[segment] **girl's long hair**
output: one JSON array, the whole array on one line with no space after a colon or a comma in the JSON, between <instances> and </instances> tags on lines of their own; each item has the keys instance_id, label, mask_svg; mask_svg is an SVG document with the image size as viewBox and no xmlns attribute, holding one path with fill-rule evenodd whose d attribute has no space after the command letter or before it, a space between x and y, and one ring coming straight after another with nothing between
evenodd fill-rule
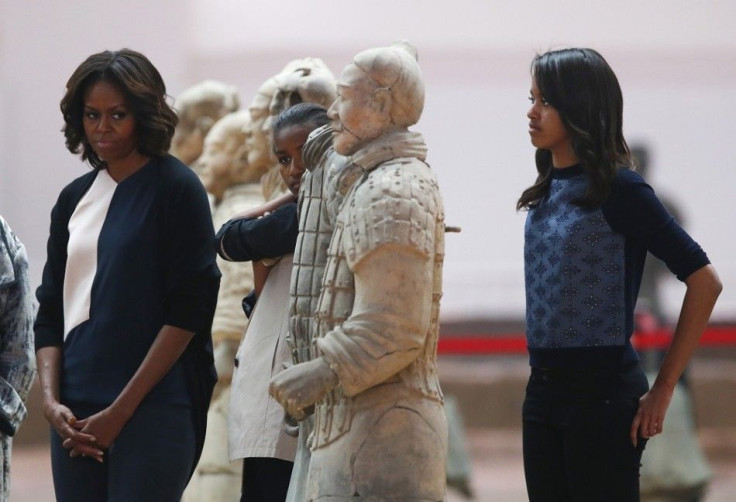
<instances>
[{"instance_id":1,"label":"girl's long hair","mask_svg":"<svg viewBox=\"0 0 736 502\"><path fill-rule=\"evenodd\" d=\"M586 208L599 207L607 198L611 191L616 172L622 166L633 167L629 148L622 133L623 97L617 78L605 59L596 50L585 48L573 48L546 52L535 57L531 65L531 74L544 99L557 110L564 125L571 135L572 147L589 180L586 192L573 203ZM533 208L548 194L553 167L551 151L537 148L535 158L538 175L535 183L523 192L517 203L517 210Z\"/></svg>"}]
</instances>

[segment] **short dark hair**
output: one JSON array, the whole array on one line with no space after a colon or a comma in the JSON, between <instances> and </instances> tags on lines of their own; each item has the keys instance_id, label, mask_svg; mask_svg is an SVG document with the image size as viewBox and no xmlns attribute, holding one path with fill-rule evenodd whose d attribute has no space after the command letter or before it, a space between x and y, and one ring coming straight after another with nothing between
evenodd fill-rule
<instances>
[{"instance_id":1,"label":"short dark hair","mask_svg":"<svg viewBox=\"0 0 736 502\"><path fill-rule=\"evenodd\" d=\"M587 48L571 48L547 52L534 58L531 65L532 77L545 100L558 111L561 120L571 136L572 147L589 179L589 185L584 195L574 202L582 207L591 208L600 206L610 194L616 172L621 166L631 167L630 153L622 132L623 96L616 76L606 61L597 51ZM552 156L549 150L537 149L535 158L538 174L535 184L525 190L517 203L517 209L533 207L547 194L551 182Z\"/></svg>"},{"instance_id":2,"label":"short dark hair","mask_svg":"<svg viewBox=\"0 0 736 502\"><path fill-rule=\"evenodd\" d=\"M114 85L122 92L135 120L138 143L137 151L145 156L162 157L167 154L179 118L167 101L166 87L160 74L153 64L141 53L125 48L118 51L105 51L91 55L79 65L67 82L65 95L59 103L65 124L62 130L68 150L76 154L81 152L82 159L87 161L96 169L106 168L105 162L98 157L87 140L83 125L84 96L91 85L103 81Z\"/></svg>"},{"instance_id":3,"label":"short dark hair","mask_svg":"<svg viewBox=\"0 0 736 502\"><path fill-rule=\"evenodd\" d=\"M280 131L288 127L299 125L310 127L312 130L327 124L330 120L327 115L327 110L323 107L315 103L303 102L292 106L286 109L279 114L273 124L272 129L272 138L276 136Z\"/></svg>"}]
</instances>

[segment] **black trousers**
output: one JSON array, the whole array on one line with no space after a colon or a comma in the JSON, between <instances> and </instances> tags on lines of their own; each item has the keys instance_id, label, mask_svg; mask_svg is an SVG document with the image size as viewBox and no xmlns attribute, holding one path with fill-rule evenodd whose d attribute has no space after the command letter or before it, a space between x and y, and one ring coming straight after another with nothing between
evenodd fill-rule
<instances>
[{"instance_id":1,"label":"black trousers","mask_svg":"<svg viewBox=\"0 0 736 502\"><path fill-rule=\"evenodd\" d=\"M190 408L186 406L142 404L135 412L107 452L103 464L88 457L69 458L69 451L63 448L61 439L55 430L51 428L51 460L56 500L62 502L126 502L130 501L149 502L175 502L180 500L189 478L195 455L195 431ZM99 411L101 407L92 405L68 405L77 417L85 418Z\"/></svg>"},{"instance_id":2,"label":"black trousers","mask_svg":"<svg viewBox=\"0 0 736 502\"><path fill-rule=\"evenodd\" d=\"M628 437L630 428L638 407L638 399L648 388L646 377L638 364L619 372L605 373L532 369L523 407L523 448L526 483L530 502L639 502L639 473L641 458L646 440L640 437L635 448Z\"/></svg>"},{"instance_id":3,"label":"black trousers","mask_svg":"<svg viewBox=\"0 0 736 502\"><path fill-rule=\"evenodd\" d=\"M283 502L286 498L293 466L293 462L275 458L248 457L244 459L241 492L241 502Z\"/></svg>"}]
</instances>

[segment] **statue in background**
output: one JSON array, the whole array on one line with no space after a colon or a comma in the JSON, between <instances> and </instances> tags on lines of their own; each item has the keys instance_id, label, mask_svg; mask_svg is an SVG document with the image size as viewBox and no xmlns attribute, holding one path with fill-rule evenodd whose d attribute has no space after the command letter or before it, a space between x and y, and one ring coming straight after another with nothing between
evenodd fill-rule
<instances>
[{"instance_id":1,"label":"statue in background","mask_svg":"<svg viewBox=\"0 0 736 502\"><path fill-rule=\"evenodd\" d=\"M315 133L325 138L324 128L314 132L305 146L302 155L308 171L304 175L299 195L299 235L294 253L294 263L290 292L290 340L299 339L298 348L291 344L295 363L306 360L296 354L305 354L311 335L309 326L315 311L320 289L329 240L332 234L332 225L327 219L322 200L323 177L321 164L323 149L312 148L312 154L308 153L309 144L315 144L311 139ZM249 162L261 163L266 153L259 146L267 143L273 119L284 110L297 103L310 102L329 107L336 98L335 77L320 59L305 58L292 61L286 65L282 71L265 82L254 99L250 109L253 120L253 131L249 138ZM299 442L287 498L291 502L300 502L304 499L310 452L307 440L311 431L308 420L299 425ZM271 200L285 189L276 164L262 179L264 196ZM331 145L331 132L326 130L327 146ZM295 306L298 301L300 305L298 311Z\"/></svg>"},{"instance_id":2,"label":"statue in background","mask_svg":"<svg viewBox=\"0 0 736 502\"><path fill-rule=\"evenodd\" d=\"M215 228L219 228L222 224L236 214L264 203L259 181L270 166L265 164L253 165L248 163L249 153L246 144L246 138L251 126L250 113L247 109L226 115L215 124L206 138L204 150L195 166L200 173L205 187L209 193L213 195L215 202L213 217ZM234 354L241 338L247 322L242 309L242 299L253 287L252 270L250 264L227 262L218 258L218 265L222 273L221 285L212 329L215 346L216 364L219 341L227 341L231 346L232 354L228 353L222 361L223 367L217 366L221 384L228 384L227 377L231 373Z\"/></svg>"},{"instance_id":3,"label":"statue in background","mask_svg":"<svg viewBox=\"0 0 736 502\"><path fill-rule=\"evenodd\" d=\"M313 359L312 341L316 332L316 313L327 256L327 250L332 234L336 214L345 193L357 176L363 172L353 166L346 166L346 158L336 153L332 147L332 128L328 125L312 132L303 148L302 157L307 170L304 174L298 200L299 232L295 248L290 290L289 339L294 365ZM309 463L311 455L309 441L313 428L313 416L307 416L298 423L298 447L286 502L299 502L305 500Z\"/></svg>"},{"instance_id":4,"label":"statue in background","mask_svg":"<svg viewBox=\"0 0 736 502\"><path fill-rule=\"evenodd\" d=\"M205 151L194 167L201 177L208 191L215 199L214 223L216 228L234 215L275 197L286 190L279 172L279 167L271 152L270 138L272 120L284 109L301 102L315 102L326 107L335 99L335 78L320 59L307 58L292 61L280 73L264 82L254 97L248 110L227 115L215 125L205 141ZM210 410L208 435L203 456L194 479L187 490L188 500L238 500L241 483L240 473L242 462L228 464L227 415L233 361L246 324L240 301L253 286L250 263L225 262L217 259L223 275L213 329L216 364L220 378ZM240 204L244 196L256 203Z\"/></svg>"},{"instance_id":5,"label":"statue in background","mask_svg":"<svg viewBox=\"0 0 736 502\"><path fill-rule=\"evenodd\" d=\"M407 131L421 116L424 99L423 80L414 55L407 48L396 46L362 51L343 72L338 82L338 98L330 109L334 132L334 150L363 171L340 206L325 268L316 321L316 341L311 359L287 369L272 379L271 392L290 416L301 419L314 407L314 427L306 500L443 500L445 496L445 464L447 445L447 428L436 364L439 306L444 245L444 212L435 176L424 161L427 149L420 134Z\"/></svg>"},{"instance_id":6,"label":"statue in background","mask_svg":"<svg viewBox=\"0 0 736 502\"><path fill-rule=\"evenodd\" d=\"M247 323L242 306L242 300L253 288L253 271L250 263L227 262L218 257L217 261L222 277L212 329L215 363L219 379L215 389L208 416L208 431L202 455L192 480L186 490L184 501L223 501L238 500L240 495L242 461L230 463L228 452L227 411L230 399L230 387L235 356ZM254 166L249 164L246 137L251 126L250 113L247 109L228 114L215 123L205 139L203 152L195 164L207 191L215 198L215 208L213 216L215 228L219 228L222 224L236 214L264 203L260 181L269 166L263 164Z\"/></svg>"},{"instance_id":7,"label":"statue in background","mask_svg":"<svg viewBox=\"0 0 736 502\"><path fill-rule=\"evenodd\" d=\"M276 162L270 151L270 132L267 128L270 124L270 103L277 89L275 78L271 77L261 85L253 98L248 109L250 114L250 124L244 131L245 137L246 160L249 165L256 167L264 172L264 176L275 168ZM262 195L265 200L272 200L280 192L275 190L262 188Z\"/></svg>"},{"instance_id":8,"label":"statue in background","mask_svg":"<svg viewBox=\"0 0 736 502\"><path fill-rule=\"evenodd\" d=\"M248 138L249 162L254 165L268 163L271 167L262 180L264 196L268 201L287 191L279 173L279 169L270 155L269 140L272 120L284 110L297 103L306 102L316 103L327 108L331 105L336 96L334 76L321 59L315 58L304 58L290 61L282 71L267 80L259 89L250 106L252 121L252 128Z\"/></svg>"},{"instance_id":9,"label":"statue in background","mask_svg":"<svg viewBox=\"0 0 736 502\"><path fill-rule=\"evenodd\" d=\"M239 107L239 100L237 90L234 86L211 80L205 80L183 91L175 100L175 106L179 115L179 120L172 141L170 153L190 166L198 159L203 150L205 138L213 125L221 118L230 113L237 111Z\"/></svg>"}]
</instances>

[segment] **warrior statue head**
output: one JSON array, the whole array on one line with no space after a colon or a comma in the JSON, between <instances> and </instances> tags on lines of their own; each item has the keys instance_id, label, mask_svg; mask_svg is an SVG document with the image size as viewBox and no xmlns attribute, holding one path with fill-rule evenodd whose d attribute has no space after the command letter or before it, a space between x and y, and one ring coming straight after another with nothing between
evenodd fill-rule
<instances>
[{"instance_id":1,"label":"warrior statue head","mask_svg":"<svg viewBox=\"0 0 736 502\"><path fill-rule=\"evenodd\" d=\"M333 122L335 151L343 155L352 155L366 144L392 130L403 130L416 123L420 118L424 104L424 87L422 77L413 48L404 42L387 47L370 49L359 53L343 71L338 80L338 97L329 110L329 115Z\"/></svg>"},{"instance_id":2,"label":"warrior statue head","mask_svg":"<svg viewBox=\"0 0 736 502\"><path fill-rule=\"evenodd\" d=\"M264 194L268 200L278 189L277 185L284 189L278 170L270 153L269 141L273 120L284 110L298 103L307 102L318 104L326 108L332 104L336 96L334 76L321 59L315 58L304 58L291 61L282 71L267 80L258 90L249 108L252 121L248 133L248 160L251 165L266 164L273 168L267 177L264 177Z\"/></svg>"},{"instance_id":3,"label":"warrior statue head","mask_svg":"<svg viewBox=\"0 0 736 502\"><path fill-rule=\"evenodd\" d=\"M172 140L171 153L187 165L191 165L202 153L205 138L214 123L224 116L239 109L239 100L236 87L212 80L205 80L183 91L177 98L175 102L176 108L179 113L179 121Z\"/></svg>"},{"instance_id":4,"label":"warrior statue head","mask_svg":"<svg viewBox=\"0 0 736 502\"><path fill-rule=\"evenodd\" d=\"M227 115L215 123L205 139L203 152L194 167L199 172L206 189L219 201L226 189L233 185L247 183L258 183L268 167L248 164L248 150L246 144L246 132L250 125L250 111L242 110Z\"/></svg>"}]
</instances>

